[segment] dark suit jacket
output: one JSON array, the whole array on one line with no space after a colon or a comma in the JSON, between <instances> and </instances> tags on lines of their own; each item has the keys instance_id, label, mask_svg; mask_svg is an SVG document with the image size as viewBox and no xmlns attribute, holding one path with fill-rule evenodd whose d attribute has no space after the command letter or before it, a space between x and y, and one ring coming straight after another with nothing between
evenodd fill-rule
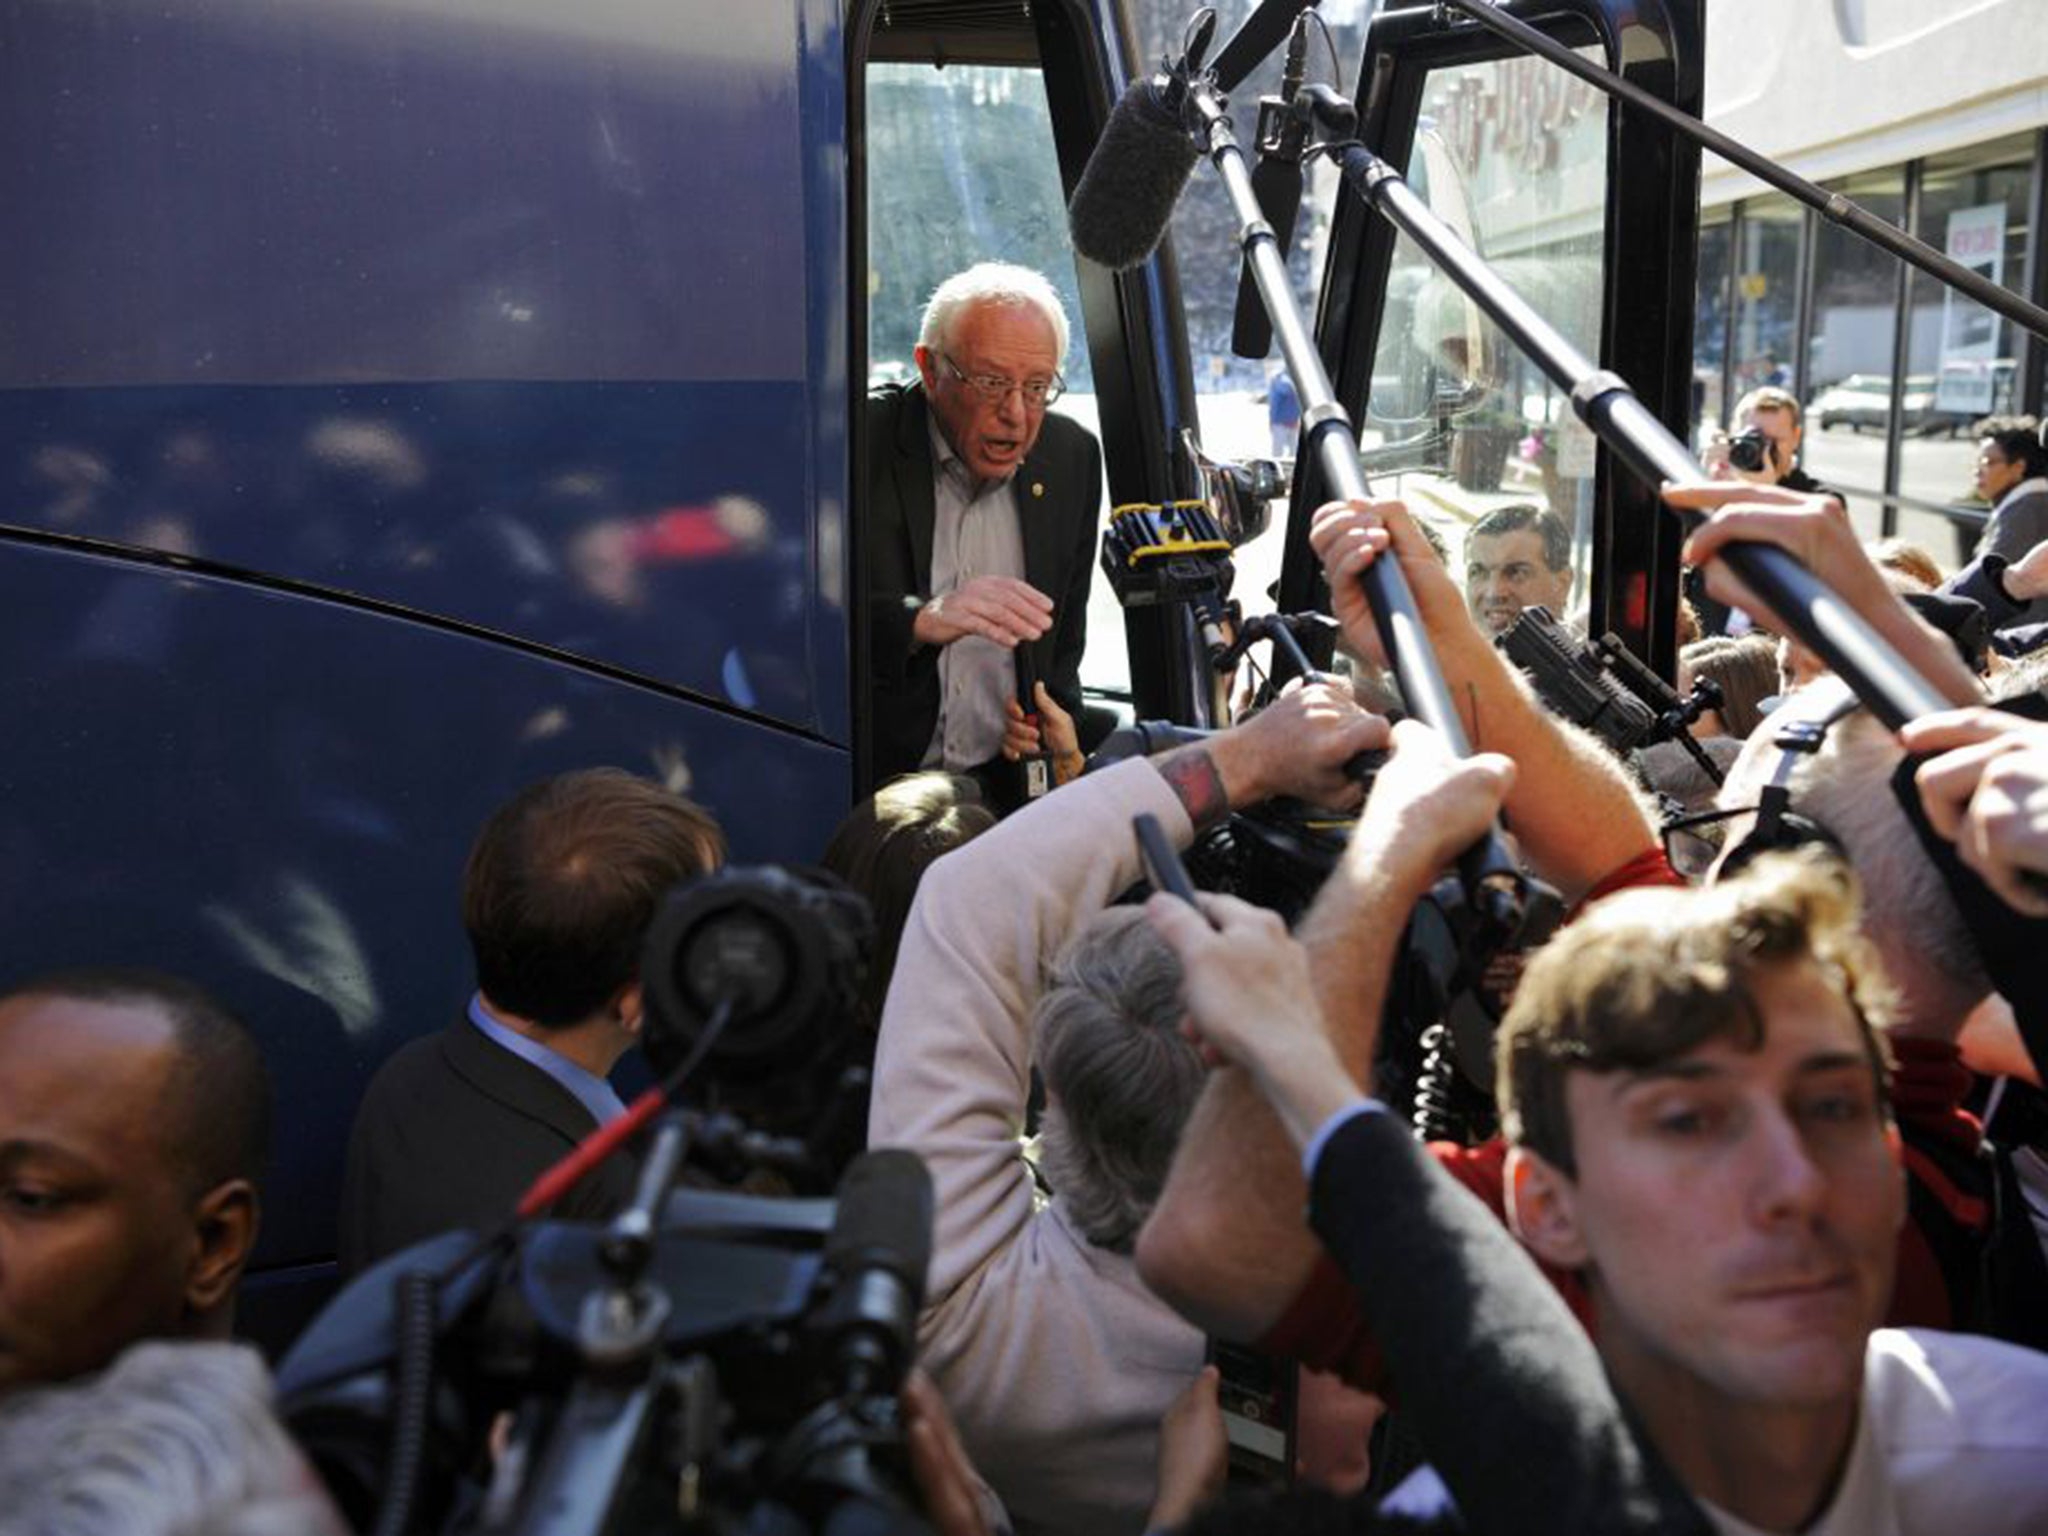
<instances>
[{"instance_id":1,"label":"dark suit jacket","mask_svg":"<svg viewBox=\"0 0 2048 1536\"><path fill-rule=\"evenodd\" d=\"M869 395L866 421L869 474L866 545L873 722L872 768L877 781L918 768L936 725L939 703L937 648L912 645L911 624L919 607L929 600L935 505L927 401L920 387L889 386ZM1038 675L1066 710L1078 715L1087 603L1096 554L1101 477L1100 447L1086 428L1048 413L1036 444L1012 479L1025 562L1024 580L1054 600L1054 626L1031 648Z\"/></svg>"},{"instance_id":2,"label":"dark suit jacket","mask_svg":"<svg viewBox=\"0 0 2048 1536\"><path fill-rule=\"evenodd\" d=\"M492 1228L507 1217L530 1184L596 1128L596 1121L580 1101L544 1072L490 1040L465 1017L438 1035L414 1040L395 1053L375 1075L359 1108L351 1134L341 1206L340 1259L344 1273L353 1273L423 1238L454 1227ZM554 1214L567 1219L594 1219L612 1214L629 1202L636 1172L624 1150L594 1171L556 1206Z\"/></svg>"},{"instance_id":3,"label":"dark suit jacket","mask_svg":"<svg viewBox=\"0 0 2048 1536\"><path fill-rule=\"evenodd\" d=\"M1473 1531L1553 1530L1628 1536L1708 1536L1711 1526L1621 1405L1590 1340L1556 1291L1495 1215L1451 1177L1392 1114L1360 1115L1341 1126L1324 1146L1313 1171L1310 1224L1357 1290L1362 1309L1384 1352L1399 1404Z\"/></svg>"}]
</instances>

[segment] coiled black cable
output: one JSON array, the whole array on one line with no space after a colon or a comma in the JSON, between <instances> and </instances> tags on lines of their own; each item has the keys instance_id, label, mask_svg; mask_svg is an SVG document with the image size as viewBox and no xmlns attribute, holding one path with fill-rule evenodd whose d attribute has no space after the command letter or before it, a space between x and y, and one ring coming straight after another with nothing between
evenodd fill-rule
<instances>
[{"instance_id":1,"label":"coiled black cable","mask_svg":"<svg viewBox=\"0 0 2048 1536\"><path fill-rule=\"evenodd\" d=\"M394 1404L385 1489L373 1536L405 1536L411 1526L425 1464L432 1396L438 1286L434 1273L416 1269L399 1276L395 1286L395 1327Z\"/></svg>"}]
</instances>

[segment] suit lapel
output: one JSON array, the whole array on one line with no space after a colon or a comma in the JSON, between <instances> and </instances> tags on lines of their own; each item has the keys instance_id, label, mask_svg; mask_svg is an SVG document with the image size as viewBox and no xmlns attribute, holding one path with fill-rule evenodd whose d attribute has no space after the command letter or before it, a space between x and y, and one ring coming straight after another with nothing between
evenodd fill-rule
<instances>
[{"instance_id":1,"label":"suit lapel","mask_svg":"<svg viewBox=\"0 0 2048 1536\"><path fill-rule=\"evenodd\" d=\"M1026 580L1040 590L1054 596L1061 576L1061 554L1054 519L1046 515L1047 508L1056 491L1049 478L1044 433L1023 462L1011 484L1022 541Z\"/></svg>"},{"instance_id":2,"label":"suit lapel","mask_svg":"<svg viewBox=\"0 0 2048 1536\"><path fill-rule=\"evenodd\" d=\"M596 1121L576 1097L538 1068L500 1047L465 1018L443 1034L443 1045L450 1067L480 1092L520 1114L547 1125L574 1145L596 1128Z\"/></svg>"},{"instance_id":3,"label":"suit lapel","mask_svg":"<svg viewBox=\"0 0 2048 1536\"><path fill-rule=\"evenodd\" d=\"M898 420L893 467L897 496L910 546L912 579L917 590L927 590L931 568L935 519L934 464L929 435L928 404L920 386L907 387Z\"/></svg>"}]
</instances>

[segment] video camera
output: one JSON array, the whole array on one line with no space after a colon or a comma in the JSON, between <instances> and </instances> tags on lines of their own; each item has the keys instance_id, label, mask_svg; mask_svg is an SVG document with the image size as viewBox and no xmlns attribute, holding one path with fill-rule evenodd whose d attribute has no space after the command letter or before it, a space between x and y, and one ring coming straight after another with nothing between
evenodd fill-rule
<instances>
[{"instance_id":1,"label":"video camera","mask_svg":"<svg viewBox=\"0 0 2048 1536\"><path fill-rule=\"evenodd\" d=\"M1616 634L1589 641L1562 624L1543 606L1526 608L1495 643L1529 678L1548 709L1596 735L1620 757L1666 740L1680 741L1714 784L1722 783L1723 772L1692 738L1687 727L1723 702L1720 689L1711 679L1697 678L1689 695L1683 697L1632 653Z\"/></svg>"},{"instance_id":2,"label":"video camera","mask_svg":"<svg viewBox=\"0 0 2048 1536\"><path fill-rule=\"evenodd\" d=\"M895 1149L857 1159L831 1199L772 1199L675 1186L685 1167L794 1169L814 1157L804 1140L761 1130L721 1107L670 1111L654 1125L631 1204L608 1223L520 1222L486 1238L450 1232L392 1257L351 1283L296 1344L277 1372L283 1415L354 1529L585 1536L606 1532L921 1531L895 1398L912 1356L931 1243L932 1188L920 1159ZM799 1125L815 1112L825 1037L846 1034L871 930L864 902L825 877L758 869L726 871L677 888L650 929L640 971L649 1006L646 1053L671 1088L699 1064L715 1065L733 1103L782 1103L782 1118Z\"/></svg>"}]
</instances>

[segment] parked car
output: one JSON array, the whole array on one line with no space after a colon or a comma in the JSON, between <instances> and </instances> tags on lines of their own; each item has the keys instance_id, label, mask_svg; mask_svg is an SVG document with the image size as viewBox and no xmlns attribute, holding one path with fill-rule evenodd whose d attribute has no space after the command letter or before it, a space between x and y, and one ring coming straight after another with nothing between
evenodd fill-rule
<instances>
[{"instance_id":1,"label":"parked car","mask_svg":"<svg viewBox=\"0 0 2048 1536\"><path fill-rule=\"evenodd\" d=\"M1892 380L1882 375L1853 374L1819 391L1808 404L1808 418L1822 431L1845 425L1858 434L1868 427L1883 432L1889 416ZM1904 430L1911 432L1925 432L1934 418L1935 378L1930 375L1917 375L1906 378L1901 406ZM1936 424L1936 430L1947 425L1944 420Z\"/></svg>"}]
</instances>

